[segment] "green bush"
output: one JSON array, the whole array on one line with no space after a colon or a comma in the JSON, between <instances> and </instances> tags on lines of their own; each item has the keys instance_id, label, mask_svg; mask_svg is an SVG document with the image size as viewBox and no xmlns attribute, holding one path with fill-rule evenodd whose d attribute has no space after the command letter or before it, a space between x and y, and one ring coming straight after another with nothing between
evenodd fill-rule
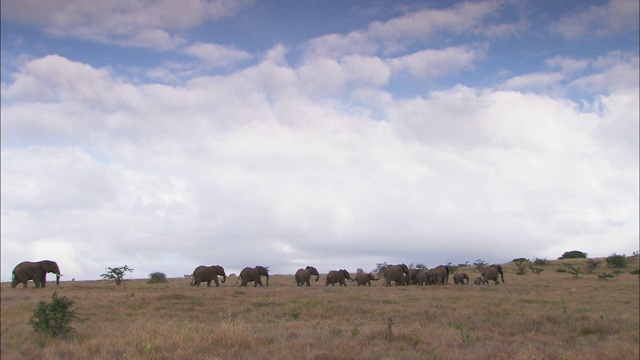
<instances>
[{"instance_id":1,"label":"green bush","mask_svg":"<svg viewBox=\"0 0 640 360\"><path fill-rule=\"evenodd\" d=\"M562 267L559 268L558 269L557 267L556 272L562 273L566 273L567 271L567 269Z\"/></svg>"},{"instance_id":2,"label":"green bush","mask_svg":"<svg viewBox=\"0 0 640 360\"><path fill-rule=\"evenodd\" d=\"M564 252L562 256L558 258L559 260L563 259L582 258L587 258L587 253L582 252L577 250L573 250L573 251Z\"/></svg>"},{"instance_id":3,"label":"green bush","mask_svg":"<svg viewBox=\"0 0 640 360\"><path fill-rule=\"evenodd\" d=\"M640 269L636 269L631 271L630 270L630 274L640 274Z\"/></svg>"},{"instance_id":4,"label":"green bush","mask_svg":"<svg viewBox=\"0 0 640 360\"><path fill-rule=\"evenodd\" d=\"M165 274L161 272L154 272L149 275L149 279L148 283L164 283L168 282L168 281Z\"/></svg>"},{"instance_id":5,"label":"green bush","mask_svg":"<svg viewBox=\"0 0 640 360\"><path fill-rule=\"evenodd\" d=\"M626 255L619 255L615 253L613 253L613 254L606 258L607 266L611 268L626 268L628 265L628 261Z\"/></svg>"},{"instance_id":6,"label":"green bush","mask_svg":"<svg viewBox=\"0 0 640 360\"><path fill-rule=\"evenodd\" d=\"M69 333L74 328L69 325L73 320L84 321L76 313L77 309L70 310L74 302L66 297L57 298L57 292L53 292L51 304L44 301L40 301L32 316L29 321L29 325L31 325L36 332L42 332L48 335L55 337Z\"/></svg>"}]
</instances>

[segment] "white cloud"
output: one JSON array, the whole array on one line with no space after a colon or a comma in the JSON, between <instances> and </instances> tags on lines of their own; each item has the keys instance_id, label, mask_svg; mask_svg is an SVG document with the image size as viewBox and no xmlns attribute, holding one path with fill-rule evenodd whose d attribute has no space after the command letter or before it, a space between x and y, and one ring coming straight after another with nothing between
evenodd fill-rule
<instances>
[{"instance_id":1,"label":"white cloud","mask_svg":"<svg viewBox=\"0 0 640 360\"><path fill-rule=\"evenodd\" d=\"M463 70L471 68L475 60L482 56L482 52L471 47L455 47L443 49L429 49L401 57L390 59L389 63L394 72L405 73L418 78L433 78L457 73Z\"/></svg>"},{"instance_id":2,"label":"white cloud","mask_svg":"<svg viewBox=\"0 0 640 360\"><path fill-rule=\"evenodd\" d=\"M252 55L245 51L240 50L230 46L215 44L196 43L196 44L189 46L184 49L185 53L195 56L205 63L206 65L214 67L229 65L233 63L250 59Z\"/></svg>"},{"instance_id":3,"label":"white cloud","mask_svg":"<svg viewBox=\"0 0 640 360\"><path fill-rule=\"evenodd\" d=\"M483 91L461 86L402 101L370 87L381 86L390 75L377 57L349 57L320 67L338 89L346 83L366 85L354 92L366 99L380 99L382 119L372 120L366 111L355 111L331 96L317 97L307 89L312 74L321 82L318 69L290 68L280 55L285 50L279 45L259 64L230 75L196 78L182 87L130 83L104 70L56 57L36 59L2 92L2 278L8 279L16 257L28 259L44 254L16 244L43 242L71 256L61 266L66 277L95 279L108 266L129 264L140 278L158 269L179 277L201 263L220 263L230 272L263 263L277 273L294 273L303 258L325 270L341 262L367 269L382 261L422 262L429 265L470 260L507 261L520 256L555 257L557 248L579 248L594 256L636 250L638 231L638 185L637 141L638 91L603 96L599 105L590 112L565 99L513 91Z\"/></svg>"},{"instance_id":4,"label":"white cloud","mask_svg":"<svg viewBox=\"0 0 640 360\"><path fill-rule=\"evenodd\" d=\"M638 1L634 0L610 0L606 4L599 6L591 6L580 12L569 15L563 18L550 26L551 30L568 39L578 39L587 35L598 37L606 37L621 33L635 30L637 33L639 21L638 16L640 11Z\"/></svg>"},{"instance_id":5,"label":"white cloud","mask_svg":"<svg viewBox=\"0 0 640 360\"><path fill-rule=\"evenodd\" d=\"M71 0L59 2L44 2L36 0L2 0L2 15L4 19L42 28L49 34L60 37L74 37L106 43L112 43L133 46L147 47L162 50L173 49L184 43L184 39L169 34L174 31L187 29L209 20L213 20L233 14L251 1L238 0L193 0L176 2L168 0L123 1L98 0L94 1Z\"/></svg>"}]
</instances>

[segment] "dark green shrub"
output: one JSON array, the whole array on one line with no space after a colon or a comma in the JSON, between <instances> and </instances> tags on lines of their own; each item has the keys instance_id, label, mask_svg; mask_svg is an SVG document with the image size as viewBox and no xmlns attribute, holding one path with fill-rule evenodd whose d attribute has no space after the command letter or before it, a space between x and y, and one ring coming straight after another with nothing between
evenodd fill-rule
<instances>
[{"instance_id":1,"label":"dark green shrub","mask_svg":"<svg viewBox=\"0 0 640 360\"><path fill-rule=\"evenodd\" d=\"M515 258L517 259L513 259L512 262L515 263L524 262L528 262L529 260L525 258Z\"/></svg>"},{"instance_id":2,"label":"dark green shrub","mask_svg":"<svg viewBox=\"0 0 640 360\"><path fill-rule=\"evenodd\" d=\"M587 258L587 253L582 252L577 250L573 250L573 251L564 252L562 256L558 258L559 260L563 259L580 258Z\"/></svg>"},{"instance_id":3,"label":"dark green shrub","mask_svg":"<svg viewBox=\"0 0 640 360\"><path fill-rule=\"evenodd\" d=\"M166 283L167 281L166 275L164 273L160 272L154 272L149 275L149 279L148 283Z\"/></svg>"},{"instance_id":4,"label":"dark green shrub","mask_svg":"<svg viewBox=\"0 0 640 360\"><path fill-rule=\"evenodd\" d=\"M546 258L542 259L538 258L535 258L534 263L534 265L545 266L550 264L548 260Z\"/></svg>"},{"instance_id":5,"label":"dark green shrub","mask_svg":"<svg viewBox=\"0 0 640 360\"><path fill-rule=\"evenodd\" d=\"M541 272L544 271L544 268L539 267L531 265L529 265L529 267L533 273L534 272L536 275L540 275Z\"/></svg>"},{"instance_id":6,"label":"dark green shrub","mask_svg":"<svg viewBox=\"0 0 640 360\"><path fill-rule=\"evenodd\" d=\"M562 267L559 268L558 269L557 267L556 272L562 273L566 273L567 271L567 269Z\"/></svg>"},{"instance_id":7,"label":"dark green shrub","mask_svg":"<svg viewBox=\"0 0 640 360\"><path fill-rule=\"evenodd\" d=\"M619 255L615 253L606 258L607 266L611 268L626 268L628 265L628 261L626 255Z\"/></svg>"},{"instance_id":8,"label":"dark green shrub","mask_svg":"<svg viewBox=\"0 0 640 360\"><path fill-rule=\"evenodd\" d=\"M44 301L40 301L32 316L28 322L36 332L41 332L54 337L67 334L74 328L69 325L73 320L84 321L76 313L77 309L70 310L74 302L66 297L62 297L58 298L55 291L52 296L52 300L49 304Z\"/></svg>"},{"instance_id":9,"label":"dark green shrub","mask_svg":"<svg viewBox=\"0 0 640 360\"><path fill-rule=\"evenodd\" d=\"M631 271L630 270L630 274L640 274L640 269L636 269Z\"/></svg>"}]
</instances>

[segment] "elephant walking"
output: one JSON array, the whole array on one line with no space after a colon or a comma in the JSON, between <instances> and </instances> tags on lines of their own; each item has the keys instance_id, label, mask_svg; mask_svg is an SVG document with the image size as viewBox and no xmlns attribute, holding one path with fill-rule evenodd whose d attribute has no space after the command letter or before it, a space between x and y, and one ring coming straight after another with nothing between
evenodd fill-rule
<instances>
[{"instance_id":1,"label":"elephant walking","mask_svg":"<svg viewBox=\"0 0 640 360\"><path fill-rule=\"evenodd\" d=\"M308 266L304 269L299 269L295 274L295 279L297 286L301 286L305 284L306 282L307 286L310 286L310 279L312 275L316 276L315 282L319 280L319 274L316 268L311 266Z\"/></svg>"},{"instance_id":2,"label":"elephant walking","mask_svg":"<svg viewBox=\"0 0 640 360\"><path fill-rule=\"evenodd\" d=\"M223 267L218 265L206 266L202 265L197 267L194 271L192 275L192 280L190 285L199 287L201 282L206 281L207 283L207 287L210 287L211 281L213 280L216 286L219 287L218 276L223 276L222 283L225 283L226 279L226 275L225 271Z\"/></svg>"},{"instance_id":3,"label":"elephant walking","mask_svg":"<svg viewBox=\"0 0 640 360\"><path fill-rule=\"evenodd\" d=\"M500 275L502 282L503 283L504 283L504 279L502 266L500 265L492 265L488 266L485 266L482 271L482 273L483 283L488 284L490 280L496 281L495 282L495 284L499 284L498 277L498 275Z\"/></svg>"},{"instance_id":4,"label":"elephant walking","mask_svg":"<svg viewBox=\"0 0 640 360\"><path fill-rule=\"evenodd\" d=\"M344 269L342 269L337 271L335 270L330 271L327 275L325 285L326 287L330 284L335 287L335 283L339 283L342 286L347 286L345 279L349 279L352 280L348 271Z\"/></svg>"},{"instance_id":5,"label":"elephant walking","mask_svg":"<svg viewBox=\"0 0 640 360\"><path fill-rule=\"evenodd\" d=\"M484 282L484 281L482 277L478 277L474 280L474 284L478 285L482 285Z\"/></svg>"},{"instance_id":6,"label":"elephant walking","mask_svg":"<svg viewBox=\"0 0 640 360\"><path fill-rule=\"evenodd\" d=\"M246 287L247 283L254 282L254 288L258 285L263 286L261 279L261 275L266 277L266 286L268 286L269 276L267 268L260 266L256 266L255 268L251 268L247 267L242 270L236 282L236 285L240 279L242 281L240 286Z\"/></svg>"},{"instance_id":7,"label":"elephant walking","mask_svg":"<svg viewBox=\"0 0 640 360\"><path fill-rule=\"evenodd\" d=\"M26 289L28 280L33 280L36 288L45 287L46 283L46 273L52 273L56 275L56 284L58 287L61 274L58 265L55 261L47 260L43 260L38 262L32 262L26 261L19 264L13 269L11 287L14 288L21 282Z\"/></svg>"},{"instance_id":8,"label":"elephant walking","mask_svg":"<svg viewBox=\"0 0 640 360\"><path fill-rule=\"evenodd\" d=\"M448 284L448 278L450 273L450 269L449 266L445 265L440 265L433 269L434 281L435 284L439 284L443 285Z\"/></svg>"},{"instance_id":9,"label":"elephant walking","mask_svg":"<svg viewBox=\"0 0 640 360\"><path fill-rule=\"evenodd\" d=\"M455 284L467 284L469 283L469 277L467 273L457 273L453 275L453 279ZM466 283L465 282L466 279Z\"/></svg>"},{"instance_id":10,"label":"elephant walking","mask_svg":"<svg viewBox=\"0 0 640 360\"><path fill-rule=\"evenodd\" d=\"M382 271L385 278L384 286L390 286L392 281L397 285L405 285L405 275L409 275L409 268L404 264L397 265L389 265L385 267Z\"/></svg>"},{"instance_id":11,"label":"elephant walking","mask_svg":"<svg viewBox=\"0 0 640 360\"><path fill-rule=\"evenodd\" d=\"M420 285L421 286L427 284L425 285L430 285L428 278L428 274L427 270L422 270L424 271L419 271L416 276L416 285Z\"/></svg>"},{"instance_id":12,"label":"elephant walking","mask_svg":"<svg viewBox=\"0 0 640 360\"><path fill-rule=\"evenodd\" d=\"M368 285L371 286L371 280L375 281L379 280L379 278L375 278L373 274L371 273L358 273L353 280L356 282L357 286L364 286Z\"/></svg>"}]
</instances>

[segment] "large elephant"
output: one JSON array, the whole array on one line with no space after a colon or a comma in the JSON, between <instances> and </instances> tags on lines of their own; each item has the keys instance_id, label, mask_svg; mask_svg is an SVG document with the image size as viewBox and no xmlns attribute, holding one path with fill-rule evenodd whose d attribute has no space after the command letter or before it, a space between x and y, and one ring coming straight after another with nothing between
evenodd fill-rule
<instances>
[{"instance_id":1,"label":"large elephant","mask_svg":"<svg viewBox=\"0 0 640 360\"><path fill-rule=\"evenodd\" d=\"M14 288L21 282L26 289L28 280L33 280L36 288L40 287L44 288L46 284L46 273L52 273L56 275L56 284L58 287L61 274L58 265L55 261L47 260L43 260L38 262L32 262L26 261L19 264L13 269L12 276L12 282L11 287Z\"/></svg>"},{"instance_id":2,"label":"large elephant","mask_svg":"<svg viewBox=\"0 0 640 360\"><path fill-rule=\"evenodd\" d=\"M310 280L312 275L316 276L315 282L319 280L319 274L316 268L311 266L308 266L304 269L299 269L295 274L295 280L297 285L300 286L304 285L306 283L307 286L310 286Z\"/></svg>"},{"instance_id":3,"label":"large elephant","mask_svg":"<svg viewBox=\"0 0 640 360\"><path fill-rule=\"evenodd\" d=\"M448 284L448 278L450 273L450 269L449 266L445 265L441 265L432 269L434 277L434 284L439 284L443 285Z\"/></svg>"},{"instance_id":4,"label":"large elephant","mask_svg":"<svg viewBox=\"0 0 640 360\"><path fill-rule=\"evenodd\" d=\"M430 285L428 277L428 273L427 270L421 270L423 271L419 271L416 276L416 284L419 285Z\"/></svg>"},{"instance_id":5,"label":"large elephant","mask_svg":"<svg viewBox=\"0 0 640 360\"><path fill-rule=\"evenodd\" d=\"M199 286L201 282L206 281L209 288L212 280L215 282L216 287L220 287L219 286L218 276L223 276L222 283L225 283L226 279L226 275L225 271L223 267L218 265L206 266L202 265L197 267L194 271L192 275L192 279L191 286Z\"/></svg>"},{"instance_id":6,"label":"large elephant","mask_svg":"<svg viewBox=\"0 0 640 360\"><path fill-rule=\"evenodd\" d=\"M491 280L495 281L495 284L499 284L498 277L498 275L500 275L502 282L503 283L504 283L504 279L502 266L500 265L492 265L488 266L485 266L482 271L483 284L487 284Z\"/></svg>"},{"instance_id":7,"label":"large elephant","mask_svg":"<svg viewBox=\"0 0 640 360\"><path fill-rule=\"evenodd\" d=\"M387 265L383 270L383 274L385 278L384 286L390 286L392 281L397 285L405 285L405 275L409 275L409 268L404 264L397 265Z\"/></svg>"},{"instance_id":8,"label":"large elephant","mask_svg":"<svg viewBox=\"0 0 640 360\"><path fill-rule=\"evenodd\" d=\"M463 273L455 273L453 276L454 283L457 285L457 284L468 284L469 282L469 277L467 273L461 272ZM466 283L465 282L466 279Z\"/></svg>"},{"instance_id":9,"label":"large elephant","mask_svg":"<svg viewBox=\"0 0 640 360\"><path fill-rule=\"evenodd\" d=\"M248 282L254 282L254 288L258 285L263 286L261 279L261 275L266 277L266 286L268 286L269 276L267 268L260 266L256 266L255 268L251 268L247 267L242 270L236 282L236 285L240 279L242 281L240 286L246 286Z\"/></svg>"},{"instance_id":10,"label":"large elephant","mask_svg":"<svg viewBox=\"0 0 640 360\"><path fill-rule=\"evenodd\" d=\"M379 278L375 278L373 274L371 273L358 273L353 280L356 282L357 286L364 286L368 285L371 286L371 280L375 281L379 280Z\"/></svg>"},{"instance_id":11,"label":"large elephant","mask_svg":"<svg viewBox=\"0 0 640 360\"><path fill-rule=\"evenodd\" d=\"M326 277L325 287L326 286L330 284L335 287L335 283L339 283L342 286L347 286L345 279L349 279L352 280L348 271L344 269L339 269L341 270L333 270L328 273Z\"/></svg>"}]
</instances>

